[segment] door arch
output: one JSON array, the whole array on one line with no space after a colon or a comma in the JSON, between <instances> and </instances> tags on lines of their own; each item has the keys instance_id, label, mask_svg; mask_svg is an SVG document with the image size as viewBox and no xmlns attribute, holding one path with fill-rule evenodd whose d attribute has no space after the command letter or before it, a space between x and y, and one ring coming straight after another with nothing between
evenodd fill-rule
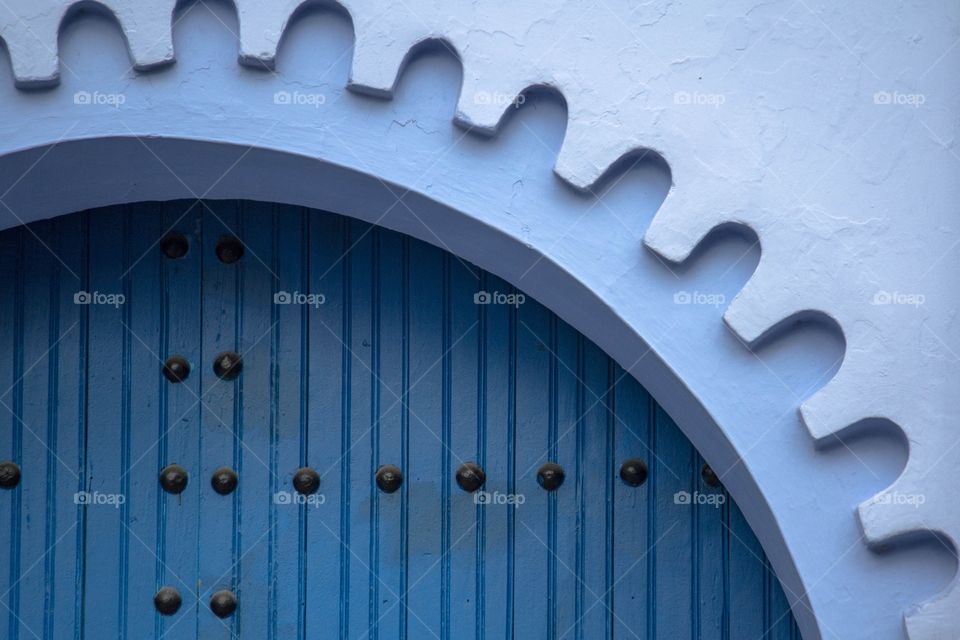
<instances>
[{"instance_id":1,"label":"door arch","mask_svg":"<svg viewBox=\"0 0 960 640\"><path fill-rule=\"evenodd\" d=\"M448 638L799 638L785 597L744 517L710 474L696 450L639 384L582 335L509 284L435 247L366 223L300 207L243 201L173 202L117 206L55 218L0 233L0 269L19 276L0 281L0 299L12 310L0 325L2 405L0 458L17 464L20 478L0 498L10 526L0 526L1 627L9 638L94 638ZM467 462L481 465L487 480L473 495L458 486L457 469ZM561 465L565 481L552 492L540 486L537 472L547 461ZM404 478L394 494L378 489L376 473L384 464L398 467ZM319 491L299 495L294 476L304 466L320 474ZM173 463L187 472L186 488L181 488L157 477ZM159 614L154 596L166 586L178 591L180 608L161 598ZM211 483L224 466L236 472L236 486ZM226 352L239 354L241 365L217 369ZM230 612L225 590L237 599L236 611Z\"/></svg>"}]
</instances>

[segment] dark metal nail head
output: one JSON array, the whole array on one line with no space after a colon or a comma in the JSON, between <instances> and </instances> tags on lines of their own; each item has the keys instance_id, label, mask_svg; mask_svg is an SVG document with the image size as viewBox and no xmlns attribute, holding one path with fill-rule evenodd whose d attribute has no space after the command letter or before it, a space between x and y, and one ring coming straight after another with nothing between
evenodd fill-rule
<instances>
[{"instance_id":1,"label":"dark metal nail head","mask_svg":"<svg viewBox=\"0 0 960 640\"><path fill-rule=\"evenodd\" d=\"M221 590L212 595L210 601L210 609L215 615L221 618L226 618L233 614L237 608L238 603L236 595L231 590Z\"/></svg>"},{"instance_id":2,"label":"dark metal nail head","mask_svg":"<svg viewBox=\"0 0 960 640\"><path fill-rule=\"evenodd\" d=\"M170 259L179 259L184 257L189 251L189 242L187 238L184 234L177 232L171 232L162 239L160 244L162 252Z\"/></svg>"},{"instance_id":3,"label":"dark metal nail head","mask_svg":"<svg viewBox=\"0 0 960 640\"><path fill-rule=\"evenodd\" d=\"M7 489L13 489L19 484L21 477L21 471L19 466L12 461L4 461L0 463L0 488Z\"/></svg>"},{"instance_id":4,"label":"dark metal nail head","mask_svg":"<svg viewBox=\"0 0 960 640\"><path fill-rule=\"evenodd\" d=\"M633 458L625 461L622 465L620 471L620 477L625 484L634 487L639 487L645 482L648 476L648 468L646 463L640 459Z\"/></svg>"},{"instance_id":5,"label":"dark metal nail head","mask_svg":"<svg viewBox=\"0 0 960 640\"><path fill-rule=\"evenodd\" d=\"M293 484L295 488L300 494L307 495L311 495L317 492L320 486L321 479L318 473L313 469L309 467L302 467L295 472L293 478Z\"/></svg>"},{"instance_id":6,"label":"dark metal nail head","mask_svg":"<svg viewBox=\"0 0 960 640\"><path fill-rule=\"evenodd\" d=\"M216 356L213 367L215 375L224 380L233 380L241 373L243 364L241 356L235 352L222 352Z\"/></svg>"},{"instance_id":7,"label":"dark metal nail head","mask_svg":"<svg viewBox=\"0 0 960 640\"><path fill-rule=\"evenodd\" d=\"M377 471L375 479L379 489L385 493L394 493L401 487L403 480L403 476L402 472L396 465L382 465Z\"/></svg>"},{"instance_id":8,"label":"dark metal nail head","mask_svg":"<svg viewBox=\"0 0 960 640\"><path fill-rule=\"evenodd\" d=\"M190 373L191 368L189 363L183 356L175 355L168 358L165 362L162 370L165 377L172 383L180 383L187 379Z\"/></svg>"},{"instance_id":9,"label":"dark metal nail head","mask_svg":"<svg viewBox=\"0 0 960 640\"><path fill-rule=\"evenodd\" d=\"M167 492L173 494L181 494L186 488L188 483L189 477L188 473L185 468L177 464L170 464L161 470L159 478L162 488Z\"/></svg>"},{"instance_id":10,"label":"dark metal nail head","mask_svg":"<svg viewBox=\"0 0 960 640\"><path fill-rule=\"evenodd\" d=\"M216 246L216 254L220 261L227 264L231 264L240 260L244 254L244 247L241 241L236 236L226 235L220 238Z\"/></svg>"},{"instance_id":11,"label":"dark metal nail head","mask_svg":"<svg viewBox=\"0 0 960 640\"><path fill-rule=\"evenodd\" d=\"M565 473L562 466L553 462L546 462L538 470L537 475L537 479L540 486L547 491L555 491L562 485L565 479Z\"/></svg>"},{"instance_id":12,"label":"dark metal nail head","mask_svg":"<svg viewBox=\"0 0 960 640\"><path fill-rule=\"evenodd\" d=\"M172 615L180 609L182 602L181 596L176 588L165 586L158 590L154 597L154 604L157 611L163 615Z\"/></svg>"},{"instance_id":13,"label":"dark metal nail head","mask_svg":"<svg viewBox=\"0 0 960 640\"><path fill-rule=\"evenodd\" d=\"M238 477L235 471L229 467L220 467L214 471L211 477L211 484L215 492L221 495L227 495L233 492L236 488L238 484Z\"/></svg>"},{"instance_id":14,"label":"dark metal nail head","mask_svg":"<svg viewBox=\"0 0 960 640\"><path fill-rule=\"evenodd\" d=\"M459 467L456 474L456 482L464 491L472 493L476 491L485 483L486 475L483 469L479 464L472 462L466 462Z\"/></svg>"}]
</instances>

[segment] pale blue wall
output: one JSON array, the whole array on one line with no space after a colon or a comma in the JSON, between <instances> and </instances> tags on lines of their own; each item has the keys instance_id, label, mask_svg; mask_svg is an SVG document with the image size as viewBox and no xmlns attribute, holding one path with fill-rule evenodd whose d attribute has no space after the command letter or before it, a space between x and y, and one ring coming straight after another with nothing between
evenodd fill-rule
<instances>
[{"instance_id":1,"label":"pale blue wall","mask_svg":"<svg viewBox=\"0 0 960 640\"><path fill-rule=\"evenodd\" d=\"M738 454L747 457L749 469L734 468L726 480L791 592L809 591L809 600L794 611L809 637L840 638L904 639L902 613L942 589L953 577L956 561L943 550L926 544L879 555L863 546L854 507L893 482L905 463L905 447L896 439L876 435L818 452L797 413L798 404L834 376L843 354L843 342L835 328L811 326L799 329L753 353L744 347L721 323L722 310L754 272L760 252L749 237L721 237L687 267L671 269L642 246L642 236L671 184L667 169L654 163L633 170L596 200L577 194L551 172L566 126L564 107L556 97L531 97L493 140L468 134L451 123L460 87L460 66L450 55L428 56L409 67L392 101L382 101L346 92L352 34L347 19L329 14L312 14L297 23L282 47L275 75L236 64L236 19L226 6L193 9L175 28L176 65L146 74L132 73L120 31L103 18L83 18L61 36L62 82L56 89L25 93L15 89L8 64L0 65L0 147L2 153L66 140L137 135L228 142L239 147L214 147L153 139L63 144L21 176L45 151L30 151L0 159L3 198L10 209L0 211L1 227L106 203L197 195L286 201L330 209L394 227L450 249L528 291L609 352L658 397L716 469L729 469ZM277 91L324 95L320 108L275 105ZM73 104L79 91L124 96L120 108ZM675 304L678 291L724 296L720 306ZM412 188L407 206L397 205L380 179L389 181L397 194ZM243 144L307 157L275 155Z\"/></svg>"}]
</instances>

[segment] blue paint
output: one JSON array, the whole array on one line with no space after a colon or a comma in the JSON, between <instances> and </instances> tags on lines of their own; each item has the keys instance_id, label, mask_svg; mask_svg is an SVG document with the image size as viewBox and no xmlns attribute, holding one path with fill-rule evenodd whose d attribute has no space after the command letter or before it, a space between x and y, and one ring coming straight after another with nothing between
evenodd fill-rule
<instances>
[{"instance_id":1,"label":"blue paint","mask_svg":"<svg viewBox=\"0 0 960 640\"><path fill-rule=\"evenodd\" d=\"M676 491L717 493L700 479L701 456L639 384L594 345L532 299L518 307L474 304L477 290L516 293L507 283L438 249L362 222L294 207L235 201L148 203L72 215L0 233L0 259L29 265L22 279L0 282L0 302L19 311L1 325L3 382L15 397L0 440L0 458L15 458L25 470L20 488L0 493L0 567L3 638L427 638L702 638L786 640L799 637L785 598L755 538L735 505L691 507L674 503ZM522 506L478 505L453 482L455 470L465 460L478 460L488 473L486 491L525 496ZM302 464L320 471L322 505L297 507L275 500ZM84 290L126 295L123 306L75 305L70 269L82 274ZM189 488L179 496L164 494L156 478L161 467L175 461L190 471ZM213 356L228 349L243 353L243 374L235 381L222 381L212 373ZM179 588L185 604L172 618L155 614L151 596L161 584ZM241 603L237 614L222 622L206 608L212 592L235 588ZM171 227L187 234L191 250L178 261L165 258L154 243ZM630 456L648 460L651 478L637 489L618 480L619 464ZM230 232L242 236L247 250L239 264L223 264L215 257L216 240ZM406 476L401 492L378 493L372 476L379 464L398 464ZM548 459L564 465L568 479L556 493L538 487L536 469ZM178 352L194 365L187 381L172 385L160 375L161 361ZM209 476L219 466L233 466L241 477L237 493L224 497L212 491ZM122 506L73 504L78 482L86 491L125 496ZM272 303L277 291L324 294L320 308ZM41 242L57 247L58 262Z\"/></svg>"},{"instance_id":2,"label":"blue paint","mask_svg":"<svg viewBox=\"0 0 960 640\"><path fill-rule=\"evenodd\" d=\"M726 478L790 591L805 596L795 609L807 633L844 639L868 629L878 638L904 638L902 612L953 581L956 560L939 545L901 549L895 554L874 554L862 545L853 506L889 485L904 466L903 444L877 436L826 452L815 451L795 409L834 374L844 343L826 332L800 328L752 354L721 324L722 307L672 304L678 290L722 293L729 302L751 275L759 256L759 248L726 237L673 275L640 242L670 183L663 167L639 166L593 200L576 196L550 174L567 122L562 103L531 97L492 140L468 135L450 123L462 77L456 62L436 56L414 60L400 79L394 101L374 101L345 91L353 34L348 20L322 12L303 12L283 39L275 76L236 65L236 15L218 2L176 16L177 64L131 79L128 53L116 25L85 14L65 29L59 43L65 70L62 87L53 91L15 91L6 65L0 65L1 107L7 127L0 179L11 210L0 211L2 225L113 203L190 196L190 192L309 205L380 223L443 246L524 288L633 371L718 469L731 468ZM323 109L277 107L274 92L293 89L327 96ZM126 95L124 109L74 105L73 93L91 89ZM823 165L802 161L793 176L797 181ZM925 48L917 46L905 60L923 61ZM394 201L401 193L416 218ZM806 17L823 37L817 17ZM926 32L927 46L941 40ZM60 140L53 150L38 146ZM765 41L776 48L787 40ZM141 140L116 136L150 135Z\"/></svg>"}]
</instances>

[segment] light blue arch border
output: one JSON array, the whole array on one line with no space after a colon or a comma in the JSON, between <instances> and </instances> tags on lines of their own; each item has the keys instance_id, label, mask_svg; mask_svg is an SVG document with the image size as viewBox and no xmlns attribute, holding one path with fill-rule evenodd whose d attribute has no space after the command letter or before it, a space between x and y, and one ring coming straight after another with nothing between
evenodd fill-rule
<instances>
[{"instance_id":1,"label":"light blue arch border","mask_svg":"<svg viewBox=\"0 0 960 640\"><path fill-rule=\"evenodd\" d=\"M758 248L743 240L719 241L683 269L671 268L642 247L641 238L669 185L663 168L647 162L616 178L595 197L582 197L550 172L564 132L564 112L553 100L531 98L492 140L481 139L450 123L459 90L459 68L448 59L415 62L399 82L394 100L385 102L344 92L350 55L351 28L341 19L309 12L290 30L273 74L236 65L235 17L225 6L192 11L175 27L176 65L143 75L132 72L119 30L103 19L86 19L67 27L60 41L65 68L60 86L46 91L17 92L8 66L1 65L0 112L4 134L0 147L1 227L124 201L198 197L276 201L325 209L384 225L452 251L527 291L604 349L648 389L716 469L746 515L776 569L806 638L903 637L902 613L952 580L954 564L926 548L916 548L883 558L863 547L853 507L892 482L904 464L901 446L881 437L819 453L800 422L796 406L835 374L844 348L835 334L808 326L752 354L722 327L722 308L747 281L758 259ZM278 91L307 97L299 104L276 104ZM866 462L870 472L849 464L852 455ZM683 305L684 295L707 303ZM309 96L323 96L322 104L311 105Z\"/></svg>"}]
</instances>

